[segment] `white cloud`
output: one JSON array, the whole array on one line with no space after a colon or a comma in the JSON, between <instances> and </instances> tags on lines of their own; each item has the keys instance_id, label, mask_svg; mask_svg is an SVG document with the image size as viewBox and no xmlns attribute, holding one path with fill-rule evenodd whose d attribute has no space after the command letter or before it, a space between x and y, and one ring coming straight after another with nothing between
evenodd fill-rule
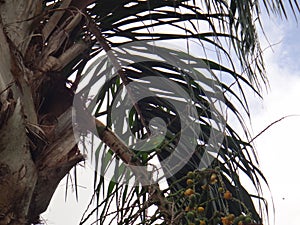
<instances>
[{"instance_id":1,"label":"white cloud","mask_svg":"<svg viewBox=\"0 0 300 225\"><path fill-rule=\"evenodd\" d=\"M300 156L299 146L300 136L299 130L300 124L300 116L294 116L285 119L274 125L255 140L256 146L259 156L262 170L269 182L275 205L276 215L276 225L286 224L293 225L298 225L300 220L300 211L299 204L300 198L298 172L300 168L299 160ZM263 103L257 103L257 101L251 100L253 130L254 134L257 134L271 123L284 116L291 115L300 115L300 72L299 67L300 45L297 43L299 39L299 27L297 31L294 26L293 28L285 22L278 24L271 22L265 23L266 29L266 33L273 39L271 43L275 43L282 40L280 44L274 47L274 52L270 51L266 52L265 57L266 67L271 89L269 93L265 93Z\"/></svg>"}]
</instances>

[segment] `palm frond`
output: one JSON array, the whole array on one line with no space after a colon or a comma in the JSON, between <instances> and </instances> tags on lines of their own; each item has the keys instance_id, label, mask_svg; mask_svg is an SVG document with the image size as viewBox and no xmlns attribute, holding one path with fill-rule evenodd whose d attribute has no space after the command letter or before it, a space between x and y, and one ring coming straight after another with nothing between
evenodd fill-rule
<instances>
[{"instance_id":1,"label":"palm frond","mask_svg":"<svg viewBox=\"0 0 300 225\"><path fill-rule=\"evenodd\" d=\"M190 130L189 134L196 134L195 150L183 148L177 162L183 162L178 171L167 164L161 166L170 187L168 189L173 194L187 187L183 179L189 171L199 170L208 165L203 164L204 148L212 144L214 149L221 149L211 154L219 154L213 164L213 168L217 166L221 167L221 175L226 187L235 195L237 199L243 198L247 209L251 212L255 220L259 222L260 218L254 207L250 196L242 186L238 178L238 171L244 172L258 190L260 177L264 178L249 153L252 146L240 138L226 121L225 115L213 108L214 101L219 101L222 106L229 110L243 123L242 117L229 99L235 98L247 109L243 103L246 99L241 99L232 91L225 94L224 92L230 89L227 84L219 81L217 76L207 77L200 72L205 61L207 69L212 64L211 71L216 70L235 79L240 76L230 69L223 67L212 67L216 64L208 60L194 57L190 54L175 50L151 45L146 42L132 44L124 45L114 52L124 69L128 83L126 87L131 89L132 96L126 95L120 98L122 92L125 85L116 74L110 77L109 74L113 74L114 67L108 66L103 69L103 65L109 62L105 57L102 62L98 62L100 66L94 70L98 73L80 90L79 95L89 96L88 92L93 93L99 89L99 79L106 77L106 81L94 98L98 101L93 103L95 107L87 106L95 115L106 115L108 127L113 127L113 131L121 136L127 146L131 146L137 158L144 164L151 163L151 159L157 157L162 163L174 153L174 146L178 145L180 138L182 146L191 146L192 137L182 135L184 129ZM150 121L154 118L160 117L168 128L163 140L146 151L134 150L139 148L146 149L145 145L139 145L131 140L132 135L139 139L148 139L147 133L135 109L126 106L132 106L131 99L137 100L139 106L142 110L142 114L147 125L151 126ZM189 100L196 109L196 113L192 119L193 123L202 127L200 132L193 126L182 119L182 113L188 114L188 112L178 112L176 106L184 104L188 105ZM245 213L245 208L241 207L239 202L232 202L229 206L237 214ZM212 134L226 135L215 143L208 142ZM98 161L107 169L106 155L112 153L109 151ZM219 117L224 124L224 131L219 127L214 127L211 123L220 124ZM183 203L176 199L177 204L174 205L174 211L179 210ZM143 209L143 204L134 202L146 212L147 207ZM116 178L119 182L124 180L124 174L120 177ZM159 51L161 60L154 60ZM144 90L152 93L144 97ZM207 214L212 217L214 207ZM189 61L188 67L183 66L188 59ZM147 54L151 48L154 55ZM102 106L107 99L107 107ZM101 187L106 188L101 179ZM209 86L212 90L204 89ZM187 154L188 160L183 159ZM186 98L183 92L188 93ZM239 191L234 191L237 186ZM151 76L154 80L148 80ZM129 85L137 82L137 85ZM151 135L149 139L155 139ZM107 218L102 214L101 218ZM245 80L244 85L249 83ZM121 163L120 168L125 165ZM107 152L105 148L101 150ZM129 175L130 179L134 175Z\"/></svg>"},{"instance_id":2,"label":"palm frond","mask_svg":"<svg viewBox=\"0 0 300 225\"><path fill-rule=\"evenodd\" d=\"M120 224L152 224L156 222L166 225L166 214L162 209L166 208L173 213L167 219L177 224L186 224L190 220L183 208L192 201L183 197L181 192L187 188L186 180L190 171L197 177L193 189L200 195L197 204L203 204L208 210L204 213L213 225L221 222L216 219L229 213L244 216L251 215L253 222L260 223L261 217L254 206L252 199L253 195L248 193L241 183L239 178L241 171L249 178L257 190L256 198L260 198L260 181L266 179L258 168L253 148L247 138L249 134L244 122L244 113L249 116L249 111L244 87L249 88L259 95L261 84L267 84L262 55L256 29L260 22L260 8L262 4L269 14L287 15L284 1L265 0L261 3L255 0L244 1L236 0L227 1L221 0L166 0L137 1L125 0L108 0L72 1L44 1L43 19L35 30L37 34L42 33L43 38L33 37L25 58L29 67L37 72L37 82L41 84L37 92L42 92L43 86L52 81L53 77L40 79L38 75L42 72L57 76L66 84L71 76L77 73L75 81L71 82L71 89L76 90L81 79L85 85L77 90L77 96L87 103L86 109L96 117L106 118L106 126L122 137L122 141L131 147L132 160L137 160L143 165L149 165L157 159L161 164L173 154L176 146L181 143L183 151L176 159L184 158L185 153L189 159L175 173L169 165L162 166L162 173L167 175L167 187L160 190L167 201L167 206L158 206L158 202L153 202L152 194L147 187L128 185L134 177L126 168L125 162L117 161L110 181L95 176L95 189L96 207L85 214L80 224L86 223L95 213L99 224L116 221ZM95 150L96 167L103 175L117 157L110 147L102 144ZM151 149L148 151L136 151L138 144L132 137L147 140L152 137L150 132L160 131L159 123L151 124L151 119L161 117L160 122L166 125L165 133L157 139L159 143L145 141L140 147ZM173 48L156 45L160 41L171 41L186 45L186 51L180 51ZM227 112L235 117L243 129L244 134L237 134L233 125L227 121ZM233 198L227 202L217 190L219 186L232 192ZM297 1L288 0L289 5L296 17L300 9ZM103 51L115 53L117 65L110 62L108 57L103 57ZM196 108L191 112L177 110L175 106L187 104ZM201 159L205 156L212 160L210 165L201 165ZM208 182L212 174L218 174L218 184ZM139 99L145 88L153 94ZM209 142L211 134L222 136L214 142ZM48 60L58 58L62 69L57 62L48 66ZM209 156L204 149L209 147L217 150ZM188 130L191 135L181 136L182 129ZM195 144L195 151L183 147ZM198 43L197 53L193 52L194 43ZM131 103L135 106L131 108L121 108ZM209 72L210 76L203 75L203 69ZM147 213L150 207L154 207L152 214ZM165 82L153 82L149 77ZM37 96L37 108L42 100ZM182 120L183 113L191 116ZM37 58L41 65L33 65ZM121 114L112 116L115 110ZM125 186L117 183L125 180ZM130 91L123 95L124 88ZM219 104L220 108L215 108L215 102ZM195 126L201 127L199 133ZM94 74L90 80L88 74ZM205 183L209 188L202 188ZM162 182L163 176L157 180Z\"/></svg>"}]
</instances>

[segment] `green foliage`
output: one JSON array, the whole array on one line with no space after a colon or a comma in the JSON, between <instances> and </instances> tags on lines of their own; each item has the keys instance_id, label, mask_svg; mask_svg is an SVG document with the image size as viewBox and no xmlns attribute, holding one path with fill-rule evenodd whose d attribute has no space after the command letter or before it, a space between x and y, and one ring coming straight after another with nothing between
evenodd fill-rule
<instances>
[{"instance_id":1,"label":"green foliage","mask_svg":"<svg viewBox=\"0 0 300 225\"><path fill-rule=\"evenodd\" d=\"M84 59L78 57L64 69L67 77L76 72L84 79L94 69L95 76L85 88L89 88L102 77L106 77L106 81L90 104L89 110L93 112L95 117L106 118L106 125L118 134L126 127L126 133L132 133L137 139L147 139L149 134L147 126L153 117L161 117L167 126L166 134L151 140L141 147L151 151L138 152L133 149L134 143L129 139L125 141L127 145L132 147L133 157L132 162L140 161L145 166L155 158L163 161L173 153L182 129L190 129L193 133L193 127L183 123L178 119L179 112L165 99L172 97L177 104L192 102L196 109L195 123L201 127L201 133L197 134L196 150L182 169L167 179L165 187L160 189L167 202L165 206L159 206L149 189L140 185L136 186L114 182L119 179L132 180L133 174L123 174L126 166L122 161L116 164L114 177L109 181L95 175L95 207L89 206L81 222L82 225L95 216L98 224L167 224L166 217L178 224L199 223L218 224L232 213L236 216L234 224L241 221L261 222L261 216L253 205L253 197L260 199L260 180L267 181L258 167L253 147L247 138L249 134L244 124L244 115L250 116L244 89L248 88L258 95L262 83L267 83L262 56L256 29L260 24L260 5L258 1L251 0L247 1L234 0L228 1L164 0L135 1L125 0L99 0L90 5L86 10L85 16L91 18L101 31L105 44L99 41L99 37L91 32L88 24L73 32L70 42L89 37L93 46L86 54ZM163 86L152 96L140 100L137 107L133 107L128 113L127 121L118 120L118 128L111 127L117 118L110 117L115 105L123 104L118 97L126 85L136 81L146 81L148 76L169 80L188 93L189 99L180 99L180 93L169 89L168 85ZM206 171L200 169L199 164L212 131L219 132L212 124L217 123L216 118L225 123L223 133L224 139L213 146L220 149L215 159ZM128 58L138 58L140 62L135 62L123 68L126 80L119 75L108 77L116 71L106 58L97 58L107 47L118 50L117 58L123 66ZM115 156L109 148L102 144L96 151L95 155L98 167L102 172L106 170ZM219 101L229 114L238 120L245 134L238 134L221 111L214 109L212 102ZM151 55L147 55L152 48L151 41L177 41L187 46L187 52L168 47L156 46ZM286 14L282 1L264 1L262 3L269 13ZM257 195L249 194L243 186L239 178L241 172L249 178L257 190ZM184 197L187 175L194 182L192 187L196 195ZM229 200L225 200L219 190L227 190L234 196ZM204 65L214 75L208 78L200 72ZM299 7L296 1L288 1L295 14L299 12ZM209 178L212 172L218 175L217 183L210 183ZM163 52L166 57L159 61L155 57L156 52ZM96 58L94 63L82 73L88 61L92 58ZM183 142L187 147L192 140L188 137L183 137ZM190 50L194 46L200 46L197 55ZM206 209L201 213L194 210L197 205ZM47 7L59 8L59 2ZM189 64L189 71L180 66ZM212 99L214 92L222 93ZM139 46L138 41L143 41L143 47ZM212 87L211 93L205 86ZM164 98L159 97L163 91ZM165 213L173 212L172 216ZM84 88L78 94L85 92ZM169 172L164 167L164 173ZM185 211L186 207L193 209ZM146 86L150 89L152 84Z\"/></svg>"}]
</instances>

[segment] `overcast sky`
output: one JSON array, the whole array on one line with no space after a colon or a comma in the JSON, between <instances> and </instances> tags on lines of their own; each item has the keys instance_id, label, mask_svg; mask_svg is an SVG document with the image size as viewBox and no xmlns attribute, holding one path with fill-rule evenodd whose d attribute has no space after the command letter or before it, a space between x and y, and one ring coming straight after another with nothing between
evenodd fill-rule
<instances>
[{"instance_id":1,"label":"overcast sky","mask_svg":"<svg viewBox=\"0 0 300 225\"><path fill-rule=\"evenodd\" d=\"M299 177L300 165L299 161L300 155L300 131L299 133L300 124L300 30L295 21L291 18L288 22L273 21L269 19L264 21L265 29L271 43L280 43L273 47L273 51L270 49L266 51L264 56L267 70L267 74L270 84L270 89L268 93L264 93L264 100L259 104L256 100L251 101L250 109L252 109L253 134L256 134L273 122L285 116L292 115L296 116L289 117L274 125L259 137L255 142L260 161L261 169L267 178L271 189L271 193L274 199L276 214L276 225L288 224L291 225L298 225L300 220L300 209L299 205L300 199L300 184Z\"/></svg>"},{"instance_id":2,"label":"overcast sky","mask_svg":"<svg viewBox=\"0 0 300 225\"><path fill-rule=\"evenodd\" d=\"M291 18L288 22L279 20L273 21L268 18L264 20L264 28L271 44L279 43L271 49L266 50L264 55L268 77L270 84L270 88L268 92L264 92L264 99L260 100L255 97L249 96L250 104L250 108L252 112L252 129L253 135L257 134L270 124L284 116L293 115L299 115L287 118L274 125L257 138L255 144L259 157L261 169L269 181L269 184L274 201L276 213L276 225L288 224L289 225L299 225L300 217L300 182L299 177L300 165L299 161L300 157L300 133L299 131L300 123L300 30L295 21ZM69 189L68 201L65 204L64 197L66 180L62 181L47 211L43 216L48 225L71 225L78 224L83 211L90 199L90 190L86 189L86 182L93 182L93 173L84 173L81 169L80 173L84 174L79 178L79 201L77 204L74 193ZM266 41L262 39L263 47L267 46ZM273 220L269 224L274 225ZM265 190L267 196L268 190Z\"/></svg>"}]
</instances>

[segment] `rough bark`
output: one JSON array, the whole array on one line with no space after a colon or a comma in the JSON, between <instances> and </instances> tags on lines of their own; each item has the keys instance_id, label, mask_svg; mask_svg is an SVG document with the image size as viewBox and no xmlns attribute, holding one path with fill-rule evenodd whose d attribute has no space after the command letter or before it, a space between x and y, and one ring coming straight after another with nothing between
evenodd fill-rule
<instances>
[{"instance_id":1,"label":"rough bark","mask_svg":"<svg viewBox=\"0 0 300 225\"><path fill-rule=\"evenodd\" d=\"M0 199L0 224L25 224L26 218L32 196L33 191L37 178L36 170L30 154L29 145L26 134L26 118L25 110L29 112L27 106L34 105L29 103L31 99L27 91L17 84L18 74L12 74L17 71L14 57L12 58L14 50L10 49L9 41L3 25L2 20L0 20L0 50L1 54L0 63L0 71L1 109L0 123L1 121L0 138L0 188L1 192ZM27 119L34 121L35 114L30 114ZM23 102L30 104L23 108Z\"/></svg>"},{"instance_id":2,"label":"rough bark","mask_svg":"<svg viewBox=\"0 0 300 225\"><path fill-rule=\"evenodd\" d=\"M0 199L0 224L25 224L27 214L29 209L30 203L37 178L37 174L35 166L32 160L25 131L24 116L20 100L17 100L16 105L11 116L6 123L1 129L0 134L0 188L1 192Z\"/></svg>"},{"instance_id":3,"label":"rough bark","mask_svg":"<svg viewBox=\"0 0 300 225\"><path fill-rule=\"evenodd\" d=\"M57 186L62 178L70 171L73 166L84 159L77 148L75 138L73 134L71 111L71 108L59 117L57 125L54 131L53 141L38 156L36 160L36 164L38 172L38 178L36 186L35 185L34 195L31 202L29 214L29 218L35 218L37 219L40 214L46 210Z\"/></svg>"},{"instance_id":4,"label":"rough bark","mask_svg":"<svg viewBox=\"0 0 300 225\"><path fill-rule=\"evenodd\" d=\"M16 49L12 49L12 44L8 38L7 26L2 21L3 17L7 24L9 20L5 17L6 13L1 13L8 8L2 7L0 11L2 16L0 22L0 50L1 54L0 63L0 67L1 113L0 122L1 120L0 141L0 188L1 192L0 197L0 224L24 224L26 221L26 217L29 207L34 187L37 179L37 175L34 163L31 159L29 145L26 134L26 120L32 122L36 122L36 114L28 108L33 106L32 98L30 99L29 89L20 85L19 81L23 79L20 75L21 71L16 62L17 54Z\"/></svg>"},{"instance_id":5,"label":"rough bark","mask_svg":"<svg viewBox=\"0 0 300 225\"><path fill-rule=\"evenodd\" d=\"M37 222L39 215L45 211L58 184L74 165L83 160L83 156L79 154L73 134L72 123L69 119L70 109L58 118L48 131L38 123L38 113L35 107L35 90L31 82L35 72L26 67L24 60L24 56L31 38L31 30L35 15L39 15L42 1L35 0L25 1L1 1L0 8L0 131L0 225L23 225ZM80 43L71 48L69 52L62 55L62 65L56 65L55 69L59 69L67 64L87 46Z\"/></svg>"},{"instance_id":6,"label":"rough bark","mask_svg":"<svg viewBox=\"0 0 300 225\"><path fill-rule=\"evenodd\" d=\"M60 181L76 164L84 159L78 150L73 132L71 112L72 96L66 88L64 83L52 86L42 86L48 79L46 75L53 73L58 77L63 69L86 50L91 47L91 43L83 41L72 41L66 45L71 33L81 25L84 19L82 13L76 9L73 14L61 11L55 12L41 31L43 37L42 48L35 56L35 46L31 46L33 34L32 32L36 17L41 13L42 0L12 0L10 1L0 1L0 140L0 225L27 225L38 222L40 214L46 210L55 191ZM124 162L133 166L138 164L131 161L133 155L129 148L116 137L111 131L97 121L99 136ZM149 185L148 189L154 199L162 205L168 204L159 190L158 184ZM81 10L94 0L84 2L75 0L71 1L65 0L63 7L74 6ZM52 95L46 97L47 104L42 105L42 111L40 108L41 92ZM139 176L147 176L137 171L132 171ZM32 61L28 62L28 58L33 61L34 66L32 68ZM47 46L43 43L47 38Z\"/></svg>"}]
</instances>

